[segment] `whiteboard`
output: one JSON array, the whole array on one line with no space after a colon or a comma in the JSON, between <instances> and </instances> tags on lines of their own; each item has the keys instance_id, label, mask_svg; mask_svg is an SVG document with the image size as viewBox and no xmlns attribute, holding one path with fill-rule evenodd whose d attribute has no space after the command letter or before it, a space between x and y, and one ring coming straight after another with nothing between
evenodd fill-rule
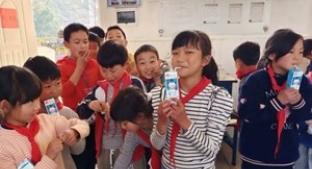
<instances>
[{"instance_id":1,"label":"whiteboard","mask_svg":"<svg viewBox=\"0 0 312 169\"><path fill-rule=\"evenodd\" d=\"M269 23L271 8L271 0L217 0L219 1L211 0L160 0L158 6L159 21L158 19L159 26L158 31L160 37L173 37L180 32L184 30L200 30L205 32L209 35L235 35L258 34L263 34L267 31L265 28Z\"/></svg>"}]
</instances>

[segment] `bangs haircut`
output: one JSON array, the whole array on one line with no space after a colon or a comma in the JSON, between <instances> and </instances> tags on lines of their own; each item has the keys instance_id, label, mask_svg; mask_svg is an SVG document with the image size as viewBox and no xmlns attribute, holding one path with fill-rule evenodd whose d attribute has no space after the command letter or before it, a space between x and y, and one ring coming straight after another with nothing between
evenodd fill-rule
<instances>
[{"instance_id":1,"label":"bangs haircut","mask_svg":"<svg viewBox=\"0 0 312 169\"><path fill-rule=\"evenodd\" d=\"M172 44L172 46L171 50L174 50L181 47L185 46L189 47L193 47L197 49L200 49L200 43L201 39L199 35L196 33L192 31L186 31L179 33L175 38Z\"/></svg>"},{"instance_id":2,"label":"bangs haircut","mask_svg":"<svg viewBox=\"0 0 312 169\"><path fill-rule=\"evenodd\" d=\"M37 56L30 58L24 63L24 67L25 67L32 71L41 81L42 82L49 80L57 80L61 78L61 74L59 69L55 63L51 60L43 56Z\"/></svg>"},{"instance_id":3,"label":"bangs haircut","mask_svg":"<svg viewBox=\"0 0 312 169\"><path fill-rule=\"evenodd\" d=\"M7 100L12 106L16 106L18 104L24 104L34 100L38 98L41 94L42 89L40 80L39 79L36 75L26 68L23 68L15 66L5 66L1 68L0 69L0 100Z\"/></svg>"},{"instance_id":4,"label":"bangs haircut","mask_svg":"<svg viewBox=\"0 0 312 169\"><path fill-rule=\"evenodd\" d=\"M268 59L268 58L271 54L275 54L275 61L279 60L280 58L284 56L291 51L295 44L298 40L302 40L303 42L303 37L289 29L281 29L274 32L274 33L268 40L265 45L265 48L264 57Z\"/></svg>"}]
</instances>

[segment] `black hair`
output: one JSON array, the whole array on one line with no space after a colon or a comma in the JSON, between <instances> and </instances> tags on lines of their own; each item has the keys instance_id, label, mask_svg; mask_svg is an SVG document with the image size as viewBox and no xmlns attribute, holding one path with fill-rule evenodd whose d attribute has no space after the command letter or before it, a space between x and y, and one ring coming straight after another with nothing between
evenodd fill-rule
<instances>
[{"instance_id":1,"label":"black hair","mask_svg":"<svg viewBox=\"0 0 312 169\"><path fill-rule=\"evenodd\" d=\"M126 35L124 31L117 25L112 26L108 27L106 33L105 38L107 39L108 32L111 30L115 30L116 29L120 31L121 31L121 32L124 37L124 39L126 39Z\"/></svg>"},{"instance_id":2,"label":"black hair","mask_svg":"<svg viewBox=\"0 0 312 169\"><path fill-rule=\"evenodd\" d=\"M40 79L39 81L38 77L29 70L27 68L23 68L11 65L12 66L4 66L0 68L0 101L5 100L7 101L13 106L24 104L34 100L38 98L41 94L42 89Z\"/></svg>"},{"instance_id":3,"label":"black hair","mask_svg":"<svg viewBox=\"0 0 312 169\"><path fill-rule=\"evenodd\" d=\"M94 27L89 28L89 32L95 33L99 38L104 38L105 36L105 32L102 28L98 26L94 26Z\"/></svg>"},{"instance_id":4,"label":"black hair","mask_svg":"<svg viewBox=\"0 0 312 169\"><path fill-rule=\"evenodd\" d=\"M147 97L143 91L142 89L135 87L128 87L126 88L119 91L119 92L113 101L110 108L110 115L113 120L118 122L125 121L129 121L133 122L137 118L139 113L143 113L145 117L152 118L153 109Z\"/></svg>"},{"instance_id":5,"label":"black hair","mask_svg":"<svg viewBox=\"0 0 312 169\"><path fill-rule=\"evenodd\" d=\"M304 40L304 52L303 53L304 57L309 57L307 56L311 55L312 49L312 39L308 39Z\"/></svg>"},{"instance_id":6,"label":"black hair","mask_svg":"<svg viewBox=\"0 0 312 169\"><path fill-rule=\"evenodd\" d=\"M79 23L72 23L68 25L64 28L63 34L64 40L64 41L69 42L70 38L72 33L80 31L82 31L86 32L87 35L89 35L89 31L88 31L87 27L86 27L83 25Z\"/></svg>"},{"instance_id":7,"label":"black hair","mask_svg":"<svg viewBox=\"0 0 312 169\"><path fill-rule=\"evenodd\" d=\"M218 68L216 63L214 59L211 55L211 50L212 48L210 39L208 35L203 32L199 31L183 31L176 36L173 41L171 50L173 51L174 50L180 47L187 46L189 45L194 47L202 51L202 53L203 57L210 56L211 58L209 63L205 66L204 66L202 74L211 80L212 84L217 84L218 80Z\"/></svg>"},{"instance_id":8,"label":"black hair","mask_svg":"<svg viewBox=\"0 0 312 169\"><path fill-rule=\"evenodd\" d=\"M134 55L135 62L136 60L138 55L144 52L152 52L156 54L157 58L158 59L159 59L159 55L157 49L153 46L149 44L145 44L141 46L140 46L136 51Z\"/></svg>"},{"instance_id":9,"label":"black hair","mask_svg":"<svg viewBox=\"0 0 312 169\"><path fill-rule=\"evenodd\" d=\"M61 78L61 74L59 69L55 63L51 60L46 57L42 56L37 56L29 58L26 61L23 66L27 68L33 72L41 81L42 82L49 80L57 80Z\"/></svg>"},{"instance_id":10,"label":"black hair","mask_svg":"<svg viewBox=\"0 0 312 169\"><path fill-rule=\"evenodd\" d=\"M301 39L303 40L303 37L289 29L280 29L276 31L275 31L273 35L268 39L265 45L264 56L264 57L266 60L267 61L263 64L267 65L270 61L268 61L269 57L271 54L275 54L275 59L273 60L277 61L291 51L296 42Z\"/></svg>"},{"instance_id":11,"label":"black hair","mask_svg":"<svg viewBox=\"0 0 312 169\"><path fill-rule=\"evenodd\" d=\"M240 59L245 65L256 65L260 57L260 48L259 44L252 42L251 42L248 41L241 44L237 47L235 49L233 52L233 56L234 60Z\"/></svg>"},{"instance_id":12,"label":"black hair","mask_svg":"<svg viewBox=\"0 0 312 169\"><path fill-rule=\"evenodd\" d=\"M96 34L92 32L89 32L89 34L88 38L89 42L96 42L99 47L100 47L101 43L100 42L99 36Z\"/></svg>"},{"instance_id":13,"label":"black hair","mask_svg":"<svg viewBox=\"0 0 312 169\"><path fill-rule=\"evenodd\" d=\"M101 67L107 68L111 68L115 66L116 65L125 65L128 59L128 53L126 48L122 45L118 43L111 40L108 40L101 46L97 55L97 60Z\"/></svg>"}]
</instances>

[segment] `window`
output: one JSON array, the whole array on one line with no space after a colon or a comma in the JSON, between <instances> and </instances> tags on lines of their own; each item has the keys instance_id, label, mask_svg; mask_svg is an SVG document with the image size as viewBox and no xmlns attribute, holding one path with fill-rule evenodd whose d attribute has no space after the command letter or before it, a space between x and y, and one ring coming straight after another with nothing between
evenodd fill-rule
<instances>
[{"instance_id":1,"label":"window","mask_svg":"<svg viewBox=\"0 0 312 169\"><path fill-rule=\"evenodd\" d=\"M99 25L98 4L98 0L31 0L32 4L34 20L35 29L37 38L38 46L38 54L43 53L46 57L46 55L53 60L55 60L67 54L67 52L63 45L62 34L61 30L67 25L73 22L78 22L83 24L88 27Z\"/></svg>"}]
</instances>

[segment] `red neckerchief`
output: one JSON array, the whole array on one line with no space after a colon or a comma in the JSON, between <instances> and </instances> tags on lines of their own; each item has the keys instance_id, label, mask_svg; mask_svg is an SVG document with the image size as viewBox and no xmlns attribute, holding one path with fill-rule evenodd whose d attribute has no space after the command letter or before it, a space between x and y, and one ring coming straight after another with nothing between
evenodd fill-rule
<instances>
[{"instance_id":1,"label":"red neckerchief","mask_svg":"<svg viewBox=\"0 0 312 169\"><path fill-rule=\"evenodd\" d=\"M203 90L207 85L211 83L211 80L206 78L207 77L202 77L201 81L192 88L188 94L184 97L182 97L181 92L182 91L179 91L180 97L180 99L184 106L190 99L191 99ZM172 131L170 145L170 164L172 161L175 168L174 152L175 150L176 140L179 133L180 127L177 122L173 122L173 126Z\"/></svg>"},{"instance_id":2,"label":"red neckerchief","mask_svg":"<svg viewBox=\"0 0 312 169\"><path fill-rule=\"evenodd\" d=\"M59 100L57 100L57 104L56 102L58 110L60 110L64 107L63 103Z\"/></svg>"},{"instance_id":3,"label":"red neckerchief","mask_svg":"<svg viewBox=\"0 0 312 169\"><path fill-rule=\"evenodd\" d=\"M256 71L258 69L254 68L249 68L245 70L237 70L236 73L237 78L241 80L241 79L247 75Z\"/></svg>"},{"instance_id":4,"label":"red neckerchief","mask_svg":"<svg viewBox=\"0 0 312 169\"><path fill-rule=\"evenodd\" d=\"M275 149L275 156L276 158L278 151L279 153L279 147L281 139L281 135L284 125L286 117L286 111L284 108L277 113L277 143ZM273 90L274 89L278 94L281 90L285 89L286 83L286 82L281 86L278 85L274 76L274 72L272 66L268 65L267 67L267 71L269 75Z\"/></svg>"},{"instance_id":5,"label":"red neckerchief","mask_svg":"<svg viewBox=\"0 0 312 169\"><path fill-rule=\"evenodd\" d=\"M121 89L128 87L131 85L131 78L130 74L125 71L121 78L113 84L111 84L113 87L113 94L110 100L110 105L114 99L117 95ZM108 119L106 123L105 130L108 135L109 129L110 119ZM117 127L117 123L113 124L115 125L113 136L115 135Z\"/></svg>"},{"instance_id":6,"label":"red neckerchief","mask_svg":"<svg viewBox=\"0 0 312 169\"><path fill-rule=\"evenodd\" d=\"M39 122L37 118L33 118L35 119L29 124L29 128L22 126L15 126L10 124L5 121L2 124L8 128L13 129L20 134L27 137L31 144L31 162L34 164L38 163L41 159L42 157L41 152L39 146L35 140L34 138L35 136L39 131L40 127Z\"/></svg>"},{"instance_id":7,"label":"red neckerchief","mask_svg":"<svg viewBox=\"0 0 312 169\"><path fill-rule=\"evenodd\" d=\"M310 81L311 83L312 81L312 72L310 72L308 73L308 77Z\"/></svg>"},{"instance_id":8,"label":"red neckerchief","mask_svg":"<svg viewBox=\"0 0 312 169\"><path fill-rule=\"evenodd\" d=\"M145 133L141 130L139 130L136 132L138 136L150 146L151 152L152 153L151 156L151 165L152 169L160 169L161 167L161 160L159 155L157 151L152 145L150 141L150 137Z\"/></svg>"}]
</instances>

